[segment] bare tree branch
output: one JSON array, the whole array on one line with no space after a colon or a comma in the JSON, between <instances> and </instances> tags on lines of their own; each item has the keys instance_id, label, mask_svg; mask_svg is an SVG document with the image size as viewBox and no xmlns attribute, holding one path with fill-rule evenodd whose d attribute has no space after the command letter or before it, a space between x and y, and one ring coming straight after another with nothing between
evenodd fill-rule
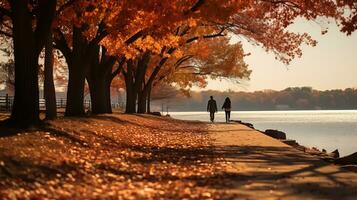
<instances>
[{"instance_id":1,"label":"bare tree branch","mask_svg":"<svg viewBox=\"0 0 357 200\"><path fill-rule=\"evenodd\" d=\"M275 5L280 4L285 5L287 6L296 8L301 9L301 7L299 5L292 1L286 0L260 0L260 1L269 3L273 4L277 4Z\"/></svg>"},{"instance_id":2,"label":"bare tree branch","mask_svg":"<svg viewBox=\"0 0 357 200\"><path fill-rule=\"evenodd\" d=\"M197 11L205 2L205 0L198 0L189 10L184 12L184 15L188 15L189 14Z\"/></svg>"},{"instance_id":3,"label":"bare tree branch","mask_svg":"<svg viewBox=\"0 0 357 200\"><path fill-rule=\"evenodd\" d=\"M89 45L91 46L95 45L94 46L98 45L98 43L100 43L108 34L108 33L105 28L105 24L104 21L101 21L98 26L98 29L95 37L91 40Z\"/></svg>"},{"instance_id":4,"label":"bare tree branch","mask_svg":"<svg viewBox=\"0 0 357 200\"><path fill-rule=\"evenodd\" d=\"M115 71L111 73L111 79L112 79L119 74L119 72L123 71L123 66L125 62L125 60L126 60L124 56L119 60L118 64L117 69L113 70Z\"/></svg>"},{"instance_id":5,"label":"bare tree branch","mask_svg":"<svg viewBox=\"0 0 357 200\"><path fill-rule=\"evenodd\" d=\"M138 39L144 35L144 30L141 30L139 31L133 35L128 39L125 41L125 44L128 45L134 42Z\"/></svg>"},{"instance_id":6,"label":"bare tree branch","mask_svg":"<svg viewBox=\"0 0 357 200\"><path fill-rule=\"evenodd\" d=\"M194 56L192 55L186 55L177 60L175 64L174 65L176 70L182 63L183 63L188 60L192 58Z\"/></svg>"},{"instance_id":7,"label":"bare tree branch","mask_svg":"<svg viewBox=\"0 0 357 200\"><path fill-rule=\"evenodd\" d=\"M224 36L225 36L227 35L222 33L226 30L225 28L221 28L221 30L217 33L209 35L199 36L193 37L187 40L186 39L186 44L187 44L199 39L200 38L205 38L205 39L217 37Z\"/></svg>"}]
</instances>

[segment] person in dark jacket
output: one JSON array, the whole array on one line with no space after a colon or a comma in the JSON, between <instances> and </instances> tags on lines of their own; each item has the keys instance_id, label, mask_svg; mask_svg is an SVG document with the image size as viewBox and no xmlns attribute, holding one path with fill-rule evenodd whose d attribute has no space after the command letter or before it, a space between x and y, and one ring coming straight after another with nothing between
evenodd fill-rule
<instances>
[{"instance_id":1,"label":"person in dark jacket","mask_svg":"<svg viewBox=\"0 0 357 200\"><path fill-rule=\"evenodd\" d=\"M210 96L210 100L208 101L207 108L207 112L210 112L210 118L211 122L214 122L215 112L217 112L218 111L216 102L213 98L213 96Z\"/></svg>"},{"instance_id":2,"label":"person in dark jacket","mask_svg":"<svg viewBox=\"0 0 357 200\"><path fill-rule=\"evenodd\" d=\"M223 109L225 110L226 123L228 123L230 120L231 106L231 102L228 96L225 100L223 105L222 108Z\"/></svg>"}]
</instances>

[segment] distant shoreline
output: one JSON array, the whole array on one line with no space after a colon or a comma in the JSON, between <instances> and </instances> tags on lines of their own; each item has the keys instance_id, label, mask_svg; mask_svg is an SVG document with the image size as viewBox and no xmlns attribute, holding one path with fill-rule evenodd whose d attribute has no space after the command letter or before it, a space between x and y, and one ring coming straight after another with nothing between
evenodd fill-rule
<instances>
[{"instance_id":1,"label":"distant shoreline","mask_svg":"<svg viewBox=\"0 0 357 200\"><path fill-rule=\"evenodd\" d=\"M292 112L302 112L319 111L324 112L331 111L356 111L357 113L357 108L355 109L324 109L316 110L312 109L310 110L306 109L298 110L294 109L296 110L291 109L293 110L232 110L232 112ZM168 114L169 113L170 114L171 112L180 113L188 112L207 113L207 111L198 110L196 111L192 111L186 110L188 111L176 110L169 110ZM225 112L223 111L217 111L220 112ZM162 112L165 113L166 113L166 111Z\"/></svg>"}]
</instances>

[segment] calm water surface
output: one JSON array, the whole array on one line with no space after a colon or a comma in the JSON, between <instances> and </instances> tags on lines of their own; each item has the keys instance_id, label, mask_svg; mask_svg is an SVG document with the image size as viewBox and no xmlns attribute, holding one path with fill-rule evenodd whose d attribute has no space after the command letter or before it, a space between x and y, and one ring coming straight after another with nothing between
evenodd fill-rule
<instances>
[{"instance_id":1,"label":"calm water surface","mask_svg":"<svg viewBox=\"0 0 357 200\"><path fill-rule=\"evenodd\" d=\"M342 156L357 152L357 110L343 111L248 111L234 111L231 115L231 119L252 123L254 127L261 130L270 129L277 129L283 131L287 134L287 138L296 140L301 144L308 147L316 147L320 149L323 148L330 152L338 148ZM191 120L209 121L209 114L205 112L170 112L171 116L178 119ZM216 121L221 122L225 121L224 112L219 112L216 116Z\"/></svg>"}]
</instances>

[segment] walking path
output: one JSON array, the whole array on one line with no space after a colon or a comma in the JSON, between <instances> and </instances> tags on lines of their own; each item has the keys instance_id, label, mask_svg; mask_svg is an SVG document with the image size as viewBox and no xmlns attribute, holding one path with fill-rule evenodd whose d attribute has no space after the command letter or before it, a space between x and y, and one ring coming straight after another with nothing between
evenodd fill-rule
<instances>
[{"instance_id":1,"label":"walking path","mask_svg":"<svg viewBox=\"0 0 357 200\"><path fill-rule=\"evenodd\" d=\"M243 199L344 199L357 199L357 173L346 171L336 166L323 161L317 158L295 149L281 142L243 125L235 124L210 124L209 131L211 136L214 140L214 144L218 154L221 156L226 164L225 177L232 183L231 187L225 187L229 193L234 194Z\"/></svg>"}]
</instances>

